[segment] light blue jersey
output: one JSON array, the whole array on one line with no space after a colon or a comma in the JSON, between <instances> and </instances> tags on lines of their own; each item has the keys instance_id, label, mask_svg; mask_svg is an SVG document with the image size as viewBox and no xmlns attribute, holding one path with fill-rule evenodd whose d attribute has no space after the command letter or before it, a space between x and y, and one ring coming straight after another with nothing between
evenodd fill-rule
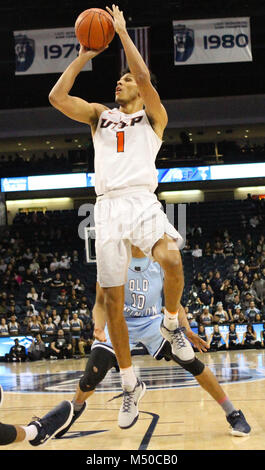
<instances>
[{"instance_id":1,"label":"light blue jersey","mask_svg":"<svg viewBox=\"0 0 265 470\"><path fill-rule=\"evenodd\" d=\"M153 262L148 258L132 258L128 271L128 280L125 286L125 299L124 314L126 318L137 317L144 317L153 316L161 313L162 304L163 282L163 272L160 266L157 262Z\"/></svg>"},{"instance_id":2,"label":"light blue jersey","mask_svg":"<svg viewBox=\"0 0 265 470\"><path fill-rule=\"evenodd\" d=\"M130 350L134 349L138 343L142 343L147 349L152 356L157 357L165 342L160 332L160 325L163 317L161 313L162 305L163 283L163 271L158 263L150 261L149 258L132 258L128 271L128 280L125 286L125 298L124 313L128 329ZM105 331L107 342L94 341L92 348L98 347L102 347L107 349L114 353L107 327L106 326Z\"/></svg>"}]
</instances>

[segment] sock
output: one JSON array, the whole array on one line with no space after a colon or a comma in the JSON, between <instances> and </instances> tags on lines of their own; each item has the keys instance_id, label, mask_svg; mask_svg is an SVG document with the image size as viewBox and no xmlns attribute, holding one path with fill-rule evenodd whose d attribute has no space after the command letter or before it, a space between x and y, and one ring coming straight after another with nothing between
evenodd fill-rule
<instances>
[{"instance_id":1,"label":"sock","mask_svg":"<svg viewBox=\"0 0 265 470\"><path fill-rule=\"evenodd\" d=\"M173 313L169 312L165 307L164 312L164 318L163 323L165 327L169 330L175 330L178 326L178 312Z\"/></svg>"},{"instance_id":2,"label":"sock","mask_svg":"<svg viewBox=\"0 0 265 470\"><path fill-rule=\"evenodd\" d=\"M217 403L219 403L219 404L223 409L226 414L226 416L230 415L235 409L233 405L229 399L230 398L226 397Z\"/></svg>"},{"instance_id":3,"label":"sock","mask_svg":"<svg viewBox=\"0 0 265 470\"><path fill-rule=\"evenodd\" d=\"M24 430L26 434L25 439L23 440L29 441L34 440L38 433L37 427L34 425L30 425L28 426L21 426Z\"/></svg>"},{"instance_id":4,"label":"sock","mask_svg":"<svg viewBox=\"0 0 265 470\"><path fill-rule=\"evenodd\" d=\"M137 382L137 379L134 372L133 366L128 367L130 368L120 369L120 373L122 382L122 386L123 390L124 388L128 391L132 391L134 389Z\"/></svg>"},{"instance_id":5,"label":"sock","mask_svg":"<svg viewBox=\"0 0 265 470\"><path fill-rule=\"evenodd\" d=\"M79 412L81 409L84 403L84 402L80 404L80 403L75 402L75 400L72 400L72 403L74 408L74 412Z\"/></svg>"}]
</instances>

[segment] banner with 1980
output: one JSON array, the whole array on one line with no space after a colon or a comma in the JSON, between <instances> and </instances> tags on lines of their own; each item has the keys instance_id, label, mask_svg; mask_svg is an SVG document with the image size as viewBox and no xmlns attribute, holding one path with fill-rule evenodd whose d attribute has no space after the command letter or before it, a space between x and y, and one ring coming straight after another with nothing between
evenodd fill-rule
<instances>
[{"instance_id":1,"label":"banner with 1980","mask_svg":"<svg viewBox=\"0 0 265 470\"><path fill-rule=\"evenodd\" d=\"M179 65L236 62L252 61L250 23L250 18L221 18L217 19L189 20L173 21L174 47L174 64Z\"/></svg>"},{"instance_id":2,"label":"banner with 1980","mask_svg":"<svg viewBox=\"0 0 265 470\"><path fill-rule=\"evenodd\" d=\"M75 35L74 28L68 27L66 28L58 28L38 30L16 31L14 33L16 65L15 75L37 74L56 73L62 73L72 61L77 57L79 48L79 43ZM92 70L92 63L90 60L82 70L85 71Z\"/></svg>"}]
</instances>

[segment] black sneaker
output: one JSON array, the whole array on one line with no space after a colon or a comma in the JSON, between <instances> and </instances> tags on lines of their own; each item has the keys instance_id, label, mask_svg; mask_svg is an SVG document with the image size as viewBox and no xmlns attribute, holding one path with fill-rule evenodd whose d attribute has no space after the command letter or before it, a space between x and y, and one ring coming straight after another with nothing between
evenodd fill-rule
<instances>
[{"instance_id":1,"label":"black sneaker","mask_svg":"<svg viewBox=\"0 0 265 470\"><path fill-rule=\"evenodd\" d=\"M3 390L1 384L0 385L0 408L2 406L3 402Z\"/></svg>"},{"instance_id":2,"label":"black sneaker","mask_svg":"<svg viewBox=\"0 0 265 470\"><path fill-rule=\"evenodd\" d=\"M57 439L62 437L70 428L73 424L84 411L86 407L86 403L85 401L82 407L79 411L74 411L72 418L72 419L69 425L62 430L57 433L56 432L55 438Z\"/></svg>"},{"instance_id":3,"label":"black sneaker","mask_svg":"<svg viewBox=\"0 0 265 470\"><path fill-rule=\"evenodd\" d=\"M73 404L69 401L63 401L50 411L41 419L36 417L36 419L28 424L31 425L35 425L38 431L38 433L35 439L28 442L33 446L37 446L46 444L57 432L59 432L67 426L68 426L71 421L73 414Z\"/></svg>"},{"instance_id":4,"label":"black sneaker","mask_svg":"<svg viewBox=\"0 0 265 470\"><path fill-rule=\"evenodd\" d=\"M238 437L250 435L251 428L247 422L241 410L236 410L226 417L227 420L230 425L230 434L234 436L240 436Z\"/></svg>"}]
</instances>

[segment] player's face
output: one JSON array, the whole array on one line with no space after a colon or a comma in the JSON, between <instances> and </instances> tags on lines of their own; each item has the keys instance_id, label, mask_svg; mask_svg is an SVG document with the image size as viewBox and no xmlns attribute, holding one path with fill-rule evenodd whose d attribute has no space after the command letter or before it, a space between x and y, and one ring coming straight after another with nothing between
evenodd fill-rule
<instances>
[{"instance_id":1,"label":"player's face","mask_svg":"<svg viewBox=\"0 0 265 470\"><path fill-rule=\"evenodd\" d=\"M115 101L119 104L123 104L131 102L139 96L139 92L137 84L132 74L131 73L127 73L121 77L117 83L116 89L115 92Z\"/></svg>"}]
</instances>

